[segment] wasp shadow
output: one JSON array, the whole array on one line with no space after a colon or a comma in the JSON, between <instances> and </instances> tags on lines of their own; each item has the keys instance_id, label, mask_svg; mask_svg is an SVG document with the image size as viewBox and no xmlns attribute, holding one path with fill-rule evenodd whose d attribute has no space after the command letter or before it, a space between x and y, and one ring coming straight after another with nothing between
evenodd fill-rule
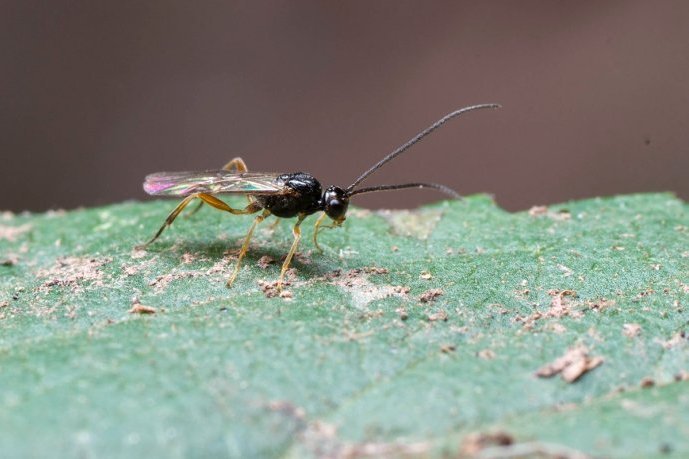
<instances>
[{"instance_id":1,"label":"wasp shadow","mask_svg":"<svg viewBox=\"0 0 689 459\"><path fill-rule=\"evenodd\" d=\"M232 256L234 260L241 247L241 241L223 240L191 240L164 241L157 242L155 246L147 247L146 251L154 253L170 262L177 261L185 254L189 254L214 261L218 261L225 257ZM299 273L307 277L312 276L321 276L340 267L331 264L337 257L327 251L322 253L308 249L300 250L293 258L289 268L296 268ZM242 262L243 266L251 265L255 266L263 257L267 256L274 260L271 265L277 267L277 273L289 250L289 244L272 245L268 243L252 243Z\"/></svg>"}]
</instances>

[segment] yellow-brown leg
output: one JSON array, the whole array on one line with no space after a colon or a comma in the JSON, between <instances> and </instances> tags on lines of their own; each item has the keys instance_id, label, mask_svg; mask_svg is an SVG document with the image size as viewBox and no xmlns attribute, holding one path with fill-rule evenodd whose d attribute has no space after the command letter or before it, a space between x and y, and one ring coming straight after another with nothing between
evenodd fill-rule
<instances>
[{"instance_id":1,"label":"yellow-brown leg","mask_svg":"<svg viewBox=\"0 0 689 459\"><path fill-rule=\"evenodd\" d=\"M228 171L235 171L240 173L248 171L248 167L244 161L241 157L236 157L224 165L222 169ZM204 203L203 199L195 208L185 215L186 219L190 217L197 213L202 207ZM248 202L251 202L250 198Z\"/></svg>"},{"instance_id":2,"label":"yellow-brown leg","mask_svg":"<svg viewBox=\"0 0 689 459\"><path fill-rule=\"evenodd\" d=\"M315 223L314 230L313 238L313 242L316 248L321 252L323 252L322 248L320 246L317 241L318 233L320 229L322 223L326 216L327 216L325 212L323 212L318 218Z\"/></svg>"},{"instance_id":3,"label":"yellow-brown leg","mask_svg":"<svg viewBox=\"0 0 689 459\"><path fill-rule=\"evenodd\" d=\"M239 253L235 268L232 274L228 280L226 286L231 287L239 272L242 260L247 253L251 238L254 231L257 225L270 215L270 211L266 209L262 213L262 214L256 217L245 237L244 241Z\"/></svg>"},{"instance_id":4,"label":"yellow-brown leg","mask_svg":"<svg viewBox=\"0 0 689 459\"><path fill-rule=\"evenodd\" d=\"M305 214L300 214L293 228L294 240L285 260L283 263L278 281L277 287L278 291L282 291L282 286L285 274L288 269L292 259L295 253L299 243L301 236L301 231L300 226L302 222L306 216Z\"/></svg>"},{"instance_id":5,"label":"yellow-brown leg","mask_svg":"<svg viewBox=\"0 0 689 459\"><path fill-rule=\"evenodd\" d=\"M223 166L223 170L231 171L233 170L240 173L248 172L248 168L244 160L240 157L236 157ZM250 204L252 202L252 198L247 194L247 200Z\"/></svg>"},{"instance_id":6,"label":"yellow-brown leg","mask_svg":"<svg viewBox=\"0 0 689 459\"><path fill-rule=\"evenodd\" d=\"M230 171L234 170L241 173L244 172L248 172L248 168L244 160L240 157L235 157L221 168L224 170Z\"/></svg>"},{"instance_id":7,"label":"yellow-brown leg","mask_svg":"<svg viewBox=\"0 0 689 459\"><path fill-rule=\"evenodd\" d=\"M192 200L197 198L220 210L226 211L236 215L237 215L254 213L262 209L255 203L250 204L243 209L236 209L232 208L222 201L209 194L201 193L195 193L184 198L178 205L168 216L163 224L151 240L145 243L142 247L148 246L158 238L166 228L170 226L182 211Z\"/></svg>"},{"instance_id":8,"label":"yellow-brown leg","mask_svg":"<svg viewBox=\"0 0 689 459\"><path fill-rule=\"evenodd\" d=\"M278 225L280 221L279 217L278 219L277 217L274 222L270 225L269 230L271 231L275 231L275 230Z\"/></svg>"}]
</instances>

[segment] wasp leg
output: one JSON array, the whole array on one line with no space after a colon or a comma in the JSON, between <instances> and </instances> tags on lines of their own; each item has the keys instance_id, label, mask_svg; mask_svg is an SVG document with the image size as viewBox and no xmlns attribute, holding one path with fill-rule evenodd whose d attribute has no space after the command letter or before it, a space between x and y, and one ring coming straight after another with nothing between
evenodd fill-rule
<instances>
[{"instance_id":1,"label":"wasp leg","mask_svg":"<svg viewBox=\"0 0 689 459\"><path fill-rule=\"evenodd\" d=\"M244 172L248 172L248 168L244 160L240 157L235 157L221 168L224 170L230 171L234 170L241 173Z\"/></svg>"},{"instance_id":2,"label":"wasp leg","mask_svg":"<svg viewBox=\"0 0 689 459\"><path fill-rule=\"evenodd\" d=\"M270 225L269 230L273 233L280 222L280 219L278 218L276 218L274 222Z\"/></svg>"},{"instance_id":3,"label":"wasp leg","mask_svg":"<svg viewBox=\"0 0 689 459\"><path fill-rule=\"evenodd\" d=\"M240 157L236 157L223 166L223 170L231 171L234 170L239 173L248 172L248 168L244 160ZM251 196L247 195L247 199L249 203L253 202Z\"/></svg>"},{"instance_id":4,"label":"wasp leg","mask_svg":"<svg viewBox=\"0 0 689 459\"><path fill-rule=\"evenodd\" d=\"M153 237L141 247L146 247L156 240L166 228L170 226L182 211L192 200L197 198L220 210L226 211L236 215L249 214L254 213L262 209L255 203L250 204L243 209L236 209L232 208L222 201L214 197L214 196L203 193L195 193L184 198L172 212L167 217L164 223Z\"/></svg>"},{"instance_id":5,"label":"wasp leg","mask_svg":"<svg viewBox=\"0 0 689 459\"><path fill-rule=\"evenodd\" d=\"M318 237L318 233L320 229L322 223L326 216L325 212L323 212L315 222L313 238L313 242L315 246L319 252L323 252L323 250L318 243L317 239Z\"/></svg>"},{"instance_id":6,"label":"wasp leg","mask_svg":"<svg viewBox=\"0 0 689 459\"><path fill-rule=\"evenodd\" d=\"M253 233L257 225L270 215L270 211L266 209L263 213L255 218L253 223L246 235L242 246L239 253L235 268L232 274L228 280L226 286L231 287L239 272L242 260L246 254L248 250L249 244ZM248 207L252 206L250 204Z\"/></svg>"},{"instance_id":7,"label":"wasp leg","mask_svg":"<svg viewBox=\"0 0 689 459\"><path fill-rule=\"evenodd\" d=\"M301 238L301 231L300 226L302 222L306 216L305 214L300 214L293 228L294 240L285 260L283 263L277 285L278 292L282 290L282 286L284 279L284 277L287 271L298 246L299 242Z\"/></svg>"},{"instance_id":8,"label":"wasp leg","mask_svg":"<svg viewBox=\"0 0 689 459\"><path fill-rule=\"evenodd\" d=\"M235 171L240 173L248 171L248 167L244 161L241 157L236 157L224 165L222 169L228 171ZM186 219L194 215L203 207L204 202L202 199L197 206L185 215ZM248 195L249 202L252 202Z\"/></svg>"}]
</instances>

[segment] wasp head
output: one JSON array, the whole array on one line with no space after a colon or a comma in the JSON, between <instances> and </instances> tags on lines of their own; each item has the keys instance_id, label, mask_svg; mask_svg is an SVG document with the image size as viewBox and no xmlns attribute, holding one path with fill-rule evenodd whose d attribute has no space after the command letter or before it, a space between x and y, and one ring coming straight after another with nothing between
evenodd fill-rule
<instances>
[{"instance_id":1,"label":"wasp head","mask_svg":"<svg viewBox=\"0 0 689 459\"><path fill-rule=\"evenodd\" d=\"M335 186L330 186L325 191L323 195L323 209L326 214L330 218L337 224L343 223L346 214L349 202L349 197L343 189Z\"/></svg>"}]
</instances>

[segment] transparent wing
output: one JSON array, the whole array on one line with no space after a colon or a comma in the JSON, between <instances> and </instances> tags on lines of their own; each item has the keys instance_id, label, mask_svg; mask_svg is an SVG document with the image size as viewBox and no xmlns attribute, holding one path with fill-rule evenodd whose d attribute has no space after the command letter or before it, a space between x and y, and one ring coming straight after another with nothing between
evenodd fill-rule
<instances>
[{"instance_id":1,"label":"transparent wing","mask_svg":"<svg viewBox=\"0 0 689 459\"><path fill-rule=\"evenodd\" d=\"M221 170L210 170L208 171L169 172L154 173L146 176L143 186L145 192L151 195L184 196L194 193L205 193L214 194L227 193L250 194L258 195L263 194L276 194L288 191L276 181L279 174L246 172L240 173Z\"/></svg>"}]
</instances>

